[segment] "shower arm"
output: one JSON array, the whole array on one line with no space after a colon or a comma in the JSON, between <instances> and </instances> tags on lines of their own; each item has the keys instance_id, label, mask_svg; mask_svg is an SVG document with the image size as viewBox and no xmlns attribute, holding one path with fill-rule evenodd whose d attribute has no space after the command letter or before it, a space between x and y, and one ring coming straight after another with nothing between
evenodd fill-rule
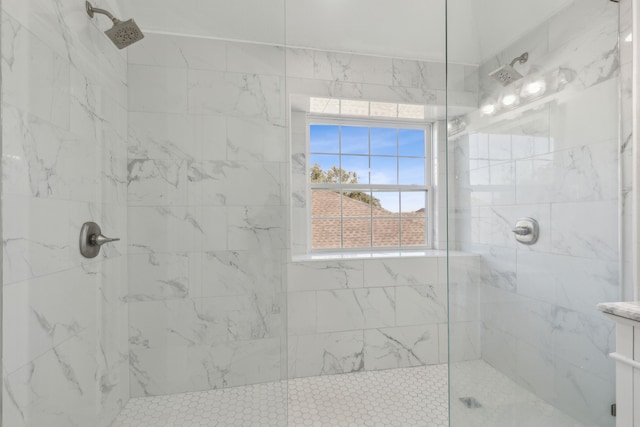
<instances>
[{"instance_id":1,"label":"shower arm","mask_svg":"<svg viewBox=\"0 0 640 427\"><path fill-rule=\"evenodd\" d=\"M527 62L528 58L528 52L526 52L521 55L513 59L510 65L512 67L518 62L522 64Z\"/></svg>"},{"instance_id":2,"label":"shower arm","mask_svg":"<svg viewBox=\"0 0 640 427\"><path fill-rule=\"evenodd\" d=\"M93 18L95 13L102 14L106 16L112 20L113 24L117 24L121 21L116 18L109 12L103 9L93 7L89 1L86 1L86 10L88 14L91 18Z\"/></svg>"}]
</instances>

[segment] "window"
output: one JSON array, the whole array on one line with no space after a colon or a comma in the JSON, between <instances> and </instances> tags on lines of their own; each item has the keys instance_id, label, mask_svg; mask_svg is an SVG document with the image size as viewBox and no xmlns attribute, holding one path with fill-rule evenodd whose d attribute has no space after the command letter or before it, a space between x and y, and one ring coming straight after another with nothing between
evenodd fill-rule
<instances>
[{"instance_id":1,"label":"window","mask_svg":"<svg viewBox=\"0 0 640 427\"><path fill-rule=\"evenodd\" d=\"M311 250L424 248L428 246L430 171L430 127L412 123L394 122L331 120L309 118L309 145L308 186L311 194L310 213Z\"/></svg>"}]
</instances>

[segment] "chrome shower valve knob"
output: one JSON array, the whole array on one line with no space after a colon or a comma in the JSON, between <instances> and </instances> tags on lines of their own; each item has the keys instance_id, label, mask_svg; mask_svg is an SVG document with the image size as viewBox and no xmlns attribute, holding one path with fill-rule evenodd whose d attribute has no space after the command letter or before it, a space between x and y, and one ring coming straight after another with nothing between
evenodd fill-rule
<instances>
[{"instance_id":1,"label":"chrome shower valve knob","mask_svg":"<svg viewBox=\"0 0 640 427\"><path fill-rule=\"evenodd\" d=\"M94 258L99 254L101 246L107 243L118 241L121 239L117 238L109 238L103 235L99 225L93 222L87 222L82 225L80 236L80 253L87 258Z\"/></svg>"},{"instance_id":2,"label":"chrome shower valve knob","mask_svg":"<svg viewBox=\"0 0 640 427\"><path fill-rule=\"evenodd\" d=\"M515 226L512 230L514 234L515 239L520 243L527 245L531 245L535 244L538 240L539 236L539 225L537 221L532 218L527 217L525 218L521 218L517 220Z\"/></svg>"}]
</instances>

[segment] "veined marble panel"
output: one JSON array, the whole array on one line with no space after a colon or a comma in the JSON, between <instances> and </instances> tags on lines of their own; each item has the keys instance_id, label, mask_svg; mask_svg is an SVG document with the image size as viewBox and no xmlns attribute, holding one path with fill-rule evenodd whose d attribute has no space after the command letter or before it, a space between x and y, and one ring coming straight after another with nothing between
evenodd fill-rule
<instances>
[{"instance_id":1,"label":"veined marble panel","mask_svg":"<svg viewBox=\"0 0 640 427\"><path fill-rule=\"evenodd\" d=\"M133 397L172 394L190 391L197 391L280 380L280 338L267 339L228 342L209 346L181 346L153 349L133 349L131 353L131 393Z\"/></svg>"},{"instance_id":2,"label":"veined marble panel","mask_svg":"<svg viewBox=\"0 0 640 427\"><path fill-rule=\"evenodd\" d=\"M364 262L364 283L366 287L393 286L401 286L434 285L439 283L438 270L438 258L434 257L414 257L416 258L396 259L383 259Z\"/></svg>"},{"instance_id":3,"label":"veined marble panel","mask_svg":"<svg viewBox=\"0 0 640 427\"><path fill-rule=\"evenodd\" d=\"M37 426L44 425L56 427L82 427L95 424L96 418L96 407L99 402L98 390L95 375L97 369L96 356L96 340L93 331L86 331L78 335L75 335L18 370L5 377L4 392L6 408L3 412L3 424L15 426Z\"/></svg>"},{"instance_id":4,"label":"veined marble panel","mask_svg":"<svg viewBox=\"0 0 640 427\"><path fill-rule=\"evenodd\" d=\"M317 326L318 332L332 332L395 326L396 304L395 290L392 286L388 288L378 288L345 290L317 291Z\"/></svg>"},{"instance_id":5,"label":"veined marble panel","mask_svg":"<svg viewBox=\"0 0 640 427\"><path fill-rule=\"evenodd\" d=\"M185 253L141 253L128 255L129 265L132 267L128 269L128 293L126 297L129 302L140 301L175 299L198 296L193 294L193 279L190 274L191 270L189 255Z\"/></svg>"},{"instance_id":6,"label":"veined marble panel","mask_svg":"<svg viewBox=\"0 0 640 427\"><path fill-rule=\"evenodd\" d=\"M294 378L321 375L364 371L364 343L363 330L357 331L340 332L315 335L293 336L288 337L288 349L289 377Z\"/></svg>"},{"instance_id":7,"label":"veined marble panel","mask_svg":"<svg viewBox=\"0 0 640 427\"><path fill-rule=\"evenodd\" d=\"M187 70L180 68L157 67L151 66L130 64L128 68L129 94L129 111L134 112L179 113L184 113L188 111Z\"/></svg>"},{"instance_id":8,"label":"veined marble panel","mask_svg":"<svg viewBox=\"0 0 640 427\"><path fill-rule=\"evenodd\" d=\"M294 291L327 290L337 289L358 288L363 288L363 261L314 261L310 262L295 262L288 264L288 291Z\"/></svg>"},{"instance_id":9,"label":"veined marble panel","mask_svg":"<svg viewBox=\"0 0 640 427\"><path fill-rule=\"evenodd\" d=\"M389 369L403 367L421 366L439 363L438 326L433 324L431 325L388 328L372 329L364 331L365 346L364 350L365 370Z\"/></svg>"},{"instance_id":10,"label":"veined marble panel","mask_svg":"<svg viewBox=\"0 0 640 427\"><path fill-rule=\"evenodd\" d=\"M260 118L273 123L281 123L284 118L284 98L282 90L284 85L282 77L255 74L225 73L213 71L189 70L188 75L188 111L193 114L207 114L214 113L245 117Z\"/></svg>"},{"instance_id":11,"label":"veined marble panel","mask_svg":"<svg viewBox=\"0 0 640 427\"><path fill-rule=\"evenodd\" d=\"M51 49L36 37L18 22L7 14L3 12L2 19L3 92L3 103L14 106L62 129L68 129L70 121L70 65L68 60Z\"/></svg>"},{"instance_id":12,"label":"veined marble panel","mask_svg":"<svg viewBox=\"0 0 640 427\"><path fill-rule=\"evenodd\" d=\"M134 159L130 159L128 163L128 198L129 206L185 206L187 202L187 161Z\"/></svg>"},{"instance_id":13,"label":"veined marble panel","mask_svg":"<svg viewBox=\"0 0 640 427\"><path fill-rule=\"evenodd\" d=\"M575 203L560 203L552 205L551 221L552 249L553 253L612 261L618 260L618 209L616 200L610 201Z\"/></svg>"},{"instance_id":14,"label":"veined marble panel","mask_svg":"<svg viewBox=\"0 0 640 427\"><path fill-rule=\"evenodd\" d=\"M280 164L271 162L234 162L214 161L210 162L194 162L189 164L188 173L188 184L189 200L192 205L217 205L240 206L253 204L260 205L281 205L281 198L282 184L280 180Z\"/></svg>"},{"instance_id":15,"label":"veined marble panel","mask_svg":"<svg viewBox=\"0 0 640 427\"><path fill-rule=\"evenodd\" d=\"M199 294L204 297L228 296L237 295L249 295L255 292L270 293L278 293L282 291L282 267L280 263L283 255L280 251L272 252L237 251L209 251L209 252L190 254L191 269L195 286L199 289Z\"/></svg>"},{"instance_id":16,"label":"veined marble panel","mask_svg":"<svg viewBox=\"0 0 640 427\"><path fill-rule=\"evenodd\" d=\"M275 249L283 249L287 247L285 232L285 214L284 209L280 206L250 206L238 207L232 206L227 209L227 218L228 224L227 237L228 245L227 249L232 250L245 250L272 251Z\"/></svg>"},{"instance_id":17,"label":"veined marble panel","mask_svg":"<svg viewBox=\"0 0 640 427\"><path fill-rule=\"evenodd\" d=\"M397 325L406 325L434 324L447 321L447 290L446 285L440 286L431 285L429 286L405 286L396 288L396 319Z\"/></svg>"},{"instance_id":18,"label":"veined marble panel","mask_svg":"<svg viewBox=\"0 0 640 427\"><path fill-rule=\"evenodd\" d=\"M227 43L223 41L193 37L183 37L172 35L154 34L145 34L145 42L131 45L128 49L128 63L131 64L173 68L201 69L226 71Z\"/></svg>"}]
</instances>

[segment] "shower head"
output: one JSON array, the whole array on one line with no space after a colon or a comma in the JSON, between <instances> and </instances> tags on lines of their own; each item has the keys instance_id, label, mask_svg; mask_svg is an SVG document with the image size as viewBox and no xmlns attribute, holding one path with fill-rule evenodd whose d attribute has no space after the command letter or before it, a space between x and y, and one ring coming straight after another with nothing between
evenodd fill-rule
<instances>
[{"instance_id":1,"label":"shower head","mask_svg":"<svg viewBox=\"0 0 640 427\"><path fill-rule=\"evenodd\" d=\"M133 19L125 21L121 21L116 18L106 10L93 7L89 1L86 1L86 10L89 16L93 18L95 13L102 14L110 18L113 23L113 27L105 32L105 33L118 48L122 49L144 38L144 35Z\"/></svg>"},{"instance_id":2,"label":"shower head","mask_svg":"<svg viewBox=\"0 0 640 427\"><path fill-rule=\"evenodd\" d=\"M495 70L488 75L493 78L504 86L506 86L517 80L523 78L523 75L514 69L514 65L518 62L519 63L523 63L527 62L528 58L528 53L526 52L521 55L521 56L514 58L512 62L508 65L505 65Z\"/></svg>"}]
</instances>

